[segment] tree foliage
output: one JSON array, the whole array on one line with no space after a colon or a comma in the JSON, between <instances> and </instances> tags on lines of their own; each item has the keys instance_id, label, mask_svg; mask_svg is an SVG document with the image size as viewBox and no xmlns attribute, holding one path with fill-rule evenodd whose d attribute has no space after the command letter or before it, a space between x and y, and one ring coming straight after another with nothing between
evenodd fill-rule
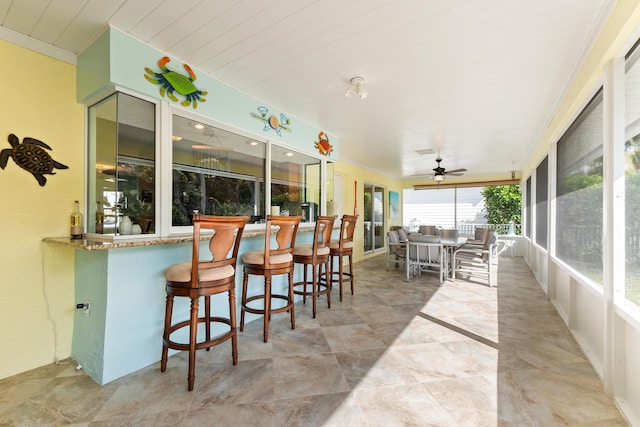
<instances>
[{"instance_id":1,"label":"tree foliage","mask_svg":"<svg viewBox=\"0 0 640 427\"><path fill-rule=\"evenodd\" d=\"M485 216L489 224L506 224L512 221L518 225L521 221L521 211L522 195L519 185L506 185L504 186L488 186L483 188L482 193L485 203Z\"/></svg>"}]
</instances>

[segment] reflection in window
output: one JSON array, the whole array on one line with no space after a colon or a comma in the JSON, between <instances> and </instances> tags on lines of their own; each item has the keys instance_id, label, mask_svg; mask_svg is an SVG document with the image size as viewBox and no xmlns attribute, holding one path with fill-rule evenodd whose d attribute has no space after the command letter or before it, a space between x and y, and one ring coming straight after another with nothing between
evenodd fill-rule
<instances>
[{"instance_id":1,"label":"reflection in window","mask_svg":"<svg viewBox=\"0 0 640 427\"><path fill-rule=\"evenodd\" d=\"M276 145L272 145L271 150L271 206L281 214L302 215L302 222L314 222L316 217L320 214L319 210L320 204L321 164L319 159Z\"/></svg>"},{"instance_id":2,"label":"reflection in window","mask_svg":"<svg viewBox=\"0 0 640 427\"><path fill-rule=\"evenodd\" d=\"M182 117L174 115L173 120L172 226L191 226L194 211L209 215L250 215L253 222L258 222L262 217L264 201L265 144L231 132Z\"/></svg>"},{"instance_id":3,"label":"reflection in window","mask_svg":"<svg viewBox=\"0 0 640 427\"><path fill-rule=\"evenodd\" d=\"M116 93L89 108L89 132L88 167L89 173L87 230L91 233L110 235L153 233L155 226L155 104L123 93ZM119 229L123 216L128 216L133 224L139 225L131 229Z\"/></svg>"},{"instance_id":4,"label":"reflection in window","mask_svg":"<svg viewBox=\"0 0 640 427\"><path fill-rule=\"evenodd\" d=\"M625 134L626 138L625 145L625 259L625 301L632 303L636 308L640 307L640 64L638 60L640 56L640 52L637 48L628 58L626 64L625 92Z\"/></svg>"},{"instance_id":5,"label":"reflection in window","mask_svg":"<svg viewBox=\"0 0 640 427\"><path fill-rule=\"evenodd\" d=\"M603 145L603 116L602 91L600 90L557 143L556 232L556 256L586 276L601 284L603 268L602 238L603 218L603 171L602 167Z\"/></svg>"}]
</instances>

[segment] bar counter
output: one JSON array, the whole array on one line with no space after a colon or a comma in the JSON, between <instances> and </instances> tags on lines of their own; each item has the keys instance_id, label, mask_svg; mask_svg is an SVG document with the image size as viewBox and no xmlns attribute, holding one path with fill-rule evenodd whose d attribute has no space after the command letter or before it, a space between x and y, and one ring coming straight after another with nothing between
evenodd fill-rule
<instances>
[{"instance_id":1,"label":"bar counter","mask_svg":"<svg viewBox=\"0 0 640 427\"><path fill-rule=\"evenodd\" d=\"M69 310L74 310L71 355L96 382L103 384L160 361L166 294L163 272L169 265L191 260L192 235L146 238L141 235L130 239L110 242L90 240L72 240L68 237L51 237L43 239L45 274L49 277L73 277L74 301L69 303ZM244 252L264 248L264 229L245 229L239 251L240 258ZM174 319L188 319L190 304L189 298L176 298L174 305ZM313 224L301 224L295 244L311 244L313 237ZM219 310L220 315L228 316L228 303L226 295L218 295L211 298L212 312ZM239 258L236 275L236 303L239 316L243 264ZM272 284L274 292L287 292L287 276L275 276ZM250 276L249 293L255 293L262 288L263 281L261 277ZM90 315L74 305L90 302ZM302 268L295 266L294 281L302 280ZM208 237L202 236L202 254L206 253ZM247 321L258 320L259 316L247 313ZM60 263L59 259L71 259L66 263ZM340 228L336 228L333 233L336 238ZM222 332L213 328L213 334ZM239 352L248 351L240 347ZM55 292L54 288L46 292Z\"/></svg>"}]
</instances>

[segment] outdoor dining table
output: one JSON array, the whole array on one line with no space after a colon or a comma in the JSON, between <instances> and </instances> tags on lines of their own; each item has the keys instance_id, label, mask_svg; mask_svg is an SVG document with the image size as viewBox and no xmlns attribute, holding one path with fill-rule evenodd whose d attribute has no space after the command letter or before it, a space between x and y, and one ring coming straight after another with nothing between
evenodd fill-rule
<instances>
[{"instance_id":1,"label":"outdoor dining table","mask_svg":"<svg viewBox=\"0 0 640 427\"><path fill-rule=\"evenodd\" d=\"M445 238L440 238L439 241L430 243L426 242L410 241L410 240L406 242L407 246L407 258L410 251L409 246L426 246L436 244L441 244L444 254L444 263L446 267L445 272L448 272L448 277L453 278L453 270L454 266L450 265L453 258L453 252L468 241L468 237L461 237L451 238L447 237ZM408 260L406 272L408 281L409 274Z\"/></svg>"},{"instance_id":2,"label":"outdoor dining table","mask_svg":"<svg viewBox=\"0 0 640 427\"><path fill-rule=\"evenodd\" d=\"M457 237L455 238L441 238L441 242L445 250L446 259L445 260L449 273L449 277L453 278L453 269L455 266L450 265L453 255L454 251L466 243L468 239L467 237Z\"/></svg>"}]
</instances>

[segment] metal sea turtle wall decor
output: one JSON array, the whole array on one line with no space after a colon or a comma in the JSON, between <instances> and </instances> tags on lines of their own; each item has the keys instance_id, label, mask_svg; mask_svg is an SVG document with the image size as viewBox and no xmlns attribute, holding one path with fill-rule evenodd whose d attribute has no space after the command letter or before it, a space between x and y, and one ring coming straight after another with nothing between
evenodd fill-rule
<instances>
[{"instance_id":1,"label":"metal sea turtle wall decor","mask_svg":"<svg viewBox=\"0 0 640 427\"><path fill-rule=\"evenodd\" d=\"M199 90L193 83L196 79L196 75L188 64L182 64L189 75L188 77L175 71L171 71L166 65L171 61L169 57L163 56L158 62L161 72L158 73L145 66L145 79L152 83L160 86L160 93L163 98L166 94L168 98L175 102L179 102L179 99L173 94L176 92L186 98L180 104L186 107L192 105L194 109L197 108L198 101L202 102L206 102L205 97L209 92Z\"/></svg>"},{"instance_id":2,"label":"metal sea turtle wall decor","mask_svg":"<svg viewBox=\"0 0 640 427\"><path fill-rule=\"evenodd\" d=\"M40 186L44 186L46 182L45 174L54 175L53 169L68 169L68 166L54 160L46 150L53 150L50 146L43 142L35 138L25 137L21 144L17 135L9 134L8 140L12 148L3 149L0 153L0 167L4 170L7 165L8 159L11 157L16 164L23 169L33 174Z\"/></svg>"}]
</instances>

